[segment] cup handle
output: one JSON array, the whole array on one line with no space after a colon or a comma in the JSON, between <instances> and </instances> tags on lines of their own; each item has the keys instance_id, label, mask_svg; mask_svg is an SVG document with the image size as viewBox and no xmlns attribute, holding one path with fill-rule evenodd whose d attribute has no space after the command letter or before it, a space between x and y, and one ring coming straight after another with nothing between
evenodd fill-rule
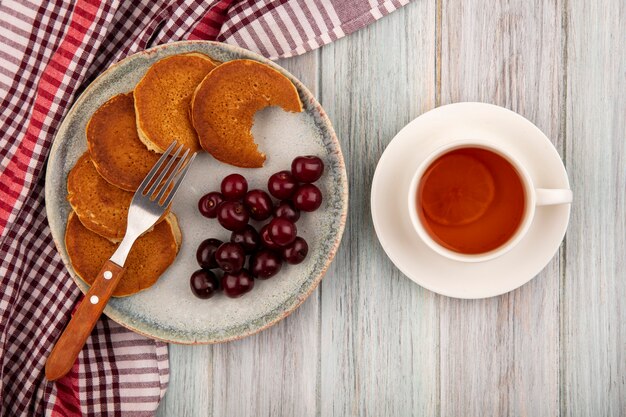
<instances>
[{"instance_id":1,"label":"cup handle","mask_svg":"<svg viewBox=\"0 0 626 417\"><path fill-rule=\"evenodd\" d=\"M539 206L552 205L563 204L567 204L572 202L573 196L571 189L543 189L539 188L535 190L536 196L536 205Z\"/></svg>"}]
</instances>

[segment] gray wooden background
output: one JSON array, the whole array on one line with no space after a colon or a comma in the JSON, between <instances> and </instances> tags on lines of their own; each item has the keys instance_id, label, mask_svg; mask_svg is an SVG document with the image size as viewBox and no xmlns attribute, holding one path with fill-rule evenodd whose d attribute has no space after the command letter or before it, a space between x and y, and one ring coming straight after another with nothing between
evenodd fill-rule
<instances>
[{"instance_id":1,"label":"gray wooden background","mask_svg":"<svg viewBox=\"0 0 626 417\"><path fill-rule=\"evenodd\" d=\"M319 289L292 315L269 330L240 341L214 346L170 346L171 376L169 389L159 409L159 416L292 416L453 416L626 416L626 93L626 0L415 0L411 4L363 30L306 55L279 62L308 85L325 107L341 140L350 179L350 214L340 251ZM539 276L516 291L492 299L469 301L446 298L425 290L403 276L387 258L375 237L370 215L369 190L375 166L386 145L407 122L436 106L459 101L483 101L511 108L537 124L554 143L566 163L575 197L569 229L559 253Z\"/></svg>"}]
</instances>

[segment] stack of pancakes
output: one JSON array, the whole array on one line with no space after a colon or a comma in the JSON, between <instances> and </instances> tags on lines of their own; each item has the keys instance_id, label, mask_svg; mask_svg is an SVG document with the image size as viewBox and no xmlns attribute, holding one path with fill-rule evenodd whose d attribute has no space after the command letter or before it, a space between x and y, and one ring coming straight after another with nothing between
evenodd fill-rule
<instances>
[{"instance_id":1,"label":"stack of pancakes","mask_svg":"<svg viewBox=\"0 0 626 417\"><path fill-rule=\"evenodd\" d=\"M112 255L125 233L128 209L134 192L167 147L175 139L193 152L204 149L220 161L242 167L261 167L267 157L258 150L250 132L255 112L267 106L277 105L288 111L298 112L303 109L296 88L287 78L269 66L250 60L235 60L222 64L201 53L168 56L151 66L132 92L113 96L93 114L86 127L87 151L77 162L68 175L68 200L73 210L69 217L65 237L66 247L74 270L84 281L91 283L104 262ZM114 296L130 295L150 287L175 259L182 237L175 214L169 212L149 231L139 238L131 250L126 265L127 271L114 292Z\"/></svg>"},{"instance_id":2,"label":"stack of pancakes","mask_svg":"<svg viewBox=\"0 0 626 417\"><path fill-rule=\"evenodd\" d=\"M86 128L88 151L80 157L70 172L67 180L68 200L73 210L68 219L65 238L66 248L74 270L84 281L91 284L105 261L110 258L125 234L128 210L134 193L145 176L159 158L158 154L147 149L138 137L132 93L116 95L105 103L92 116ZM140 237L132 248L126 263L127 270L114 291L113 296L126 296L150 287L176 258L181 241L181 234L175 214L169 212L151 230Z\"/></svg>"}]
</instances>

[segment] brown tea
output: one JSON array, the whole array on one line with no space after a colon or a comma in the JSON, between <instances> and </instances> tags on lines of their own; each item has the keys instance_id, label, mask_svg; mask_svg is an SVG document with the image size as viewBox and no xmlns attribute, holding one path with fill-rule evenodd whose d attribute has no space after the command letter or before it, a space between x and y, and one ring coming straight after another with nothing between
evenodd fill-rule
<instances>
[{"instance_id":1,"label":"brown tea","mask_svg":"<svg viewBox=\"0 0 626 417\"><path fill-rule=\"evenodd\" d=\"M430 236L439 244L453 251L465 254L480 254L496 249L504 244L514 235L521 223L525 208L525 193L523 184L515 167L502 156L489 150L475 147L467 147L453 150L437 158L426 170L420 181L417 194L417 208L419 217Z\"/></svg>"}]
</instances>

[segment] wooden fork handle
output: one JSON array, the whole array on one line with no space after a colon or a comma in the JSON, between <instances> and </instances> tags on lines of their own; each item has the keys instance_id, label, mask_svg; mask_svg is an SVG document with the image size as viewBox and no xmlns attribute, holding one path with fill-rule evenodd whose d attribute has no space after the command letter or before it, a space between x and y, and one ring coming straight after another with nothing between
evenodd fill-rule
<instances>
[{"instance_id":1,"label":"wooden fork handle","mask_svg":"<svg viewBox=\"0 0 626 417\"><path fill-rule=\"evenodd\" d=\"M56 343L45 365L45 376L50 381L56 380L67 374L72 367L77 357L94 327L123 274L126 270L108 259L102 268L59 339Z\"/></svg>"}]
</instances>

